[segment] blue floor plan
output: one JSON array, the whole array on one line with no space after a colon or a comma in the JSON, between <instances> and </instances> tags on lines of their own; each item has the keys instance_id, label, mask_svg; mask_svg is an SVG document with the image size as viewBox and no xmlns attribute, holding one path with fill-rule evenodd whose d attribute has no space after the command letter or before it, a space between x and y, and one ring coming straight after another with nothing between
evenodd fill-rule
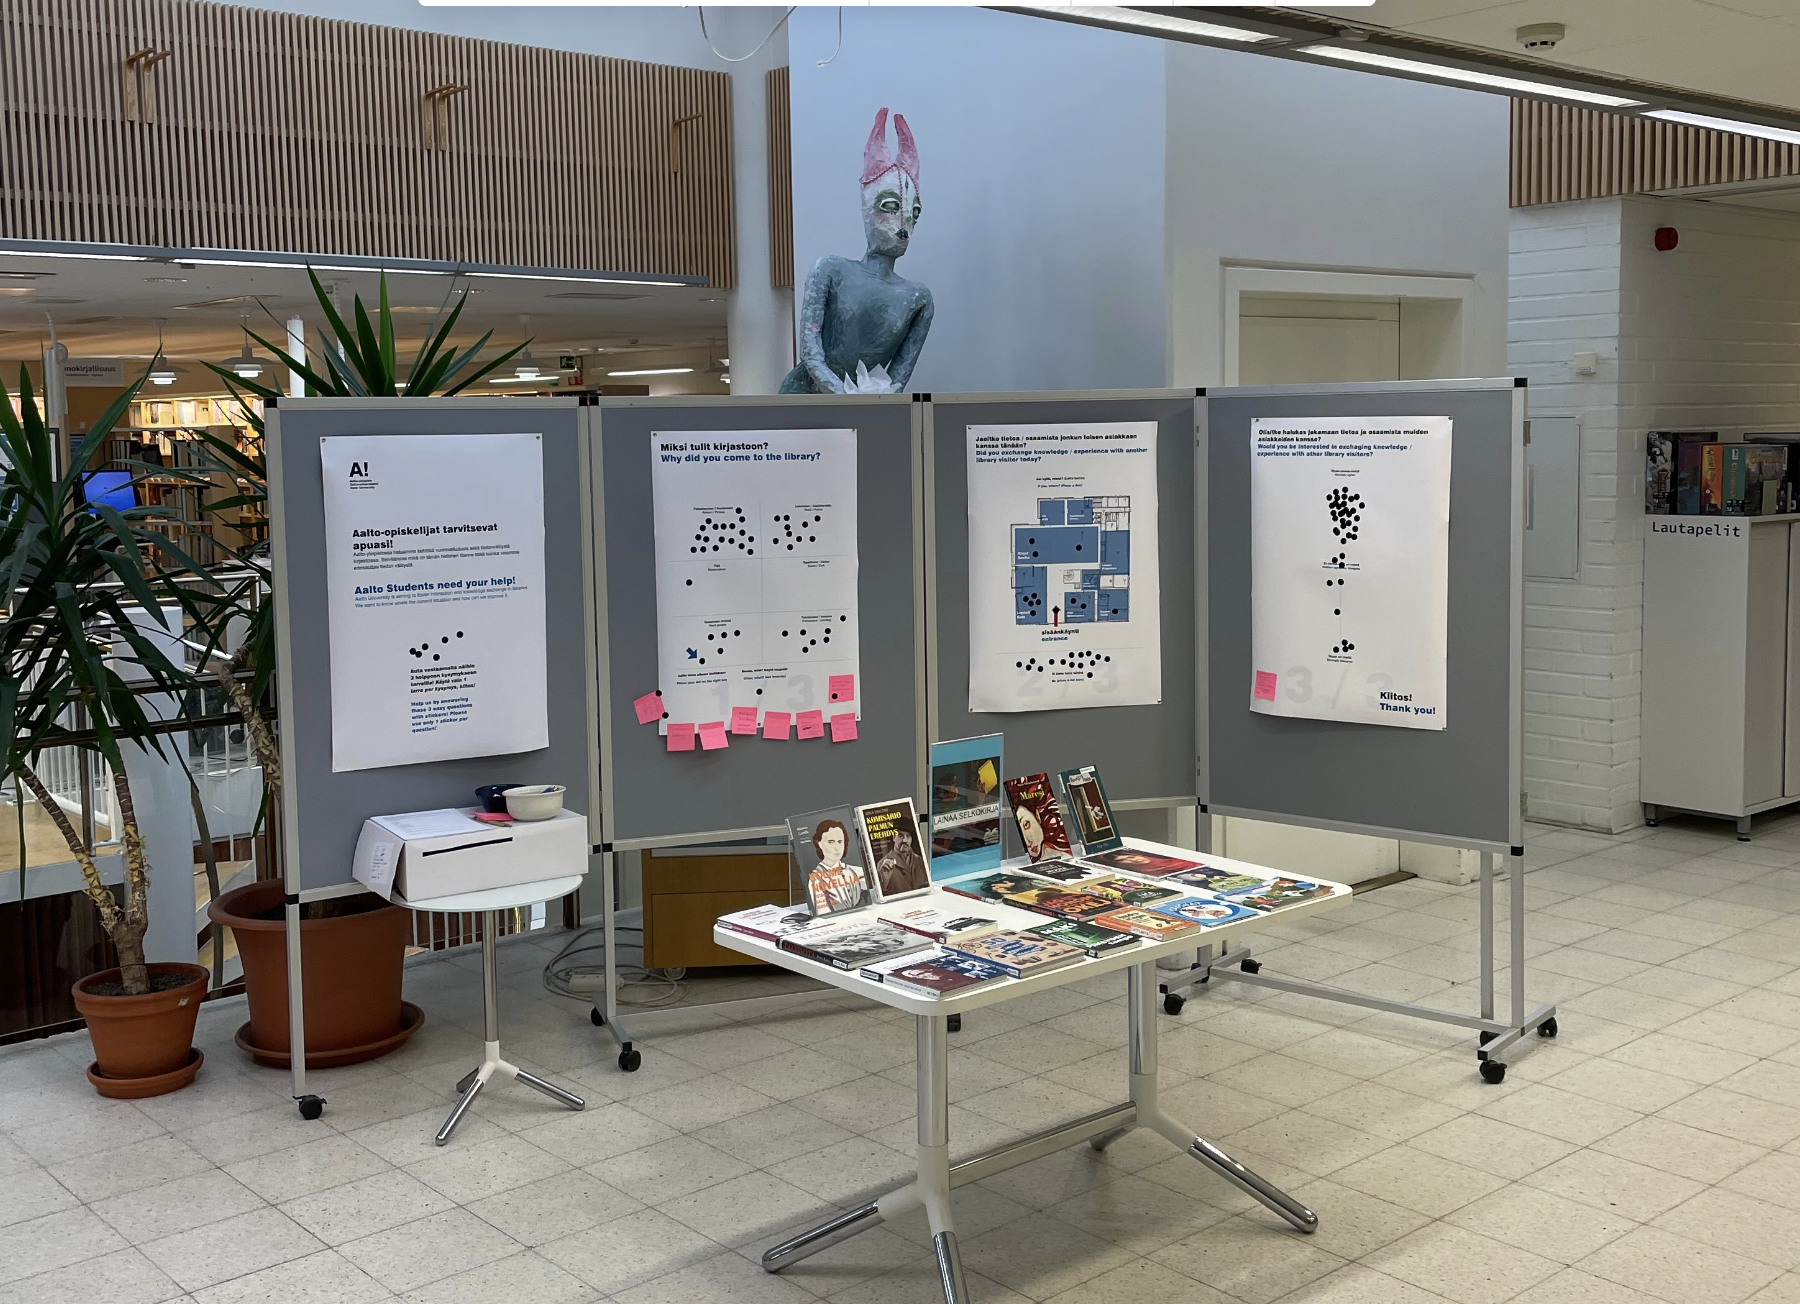
<instances>
[{"instance_id":1,"label":"blue floor plan","mask_svg":"<svg viewBox=\"0 0 1800 1304\"><path fill-rule=\"evenodd\" d=\"M1129 496L1038 499L1038 521L1012 527L1012 535L1016 624L1049 626L1129 620L1129 584L1131 553Z\"/></svg>"}]
</instances>

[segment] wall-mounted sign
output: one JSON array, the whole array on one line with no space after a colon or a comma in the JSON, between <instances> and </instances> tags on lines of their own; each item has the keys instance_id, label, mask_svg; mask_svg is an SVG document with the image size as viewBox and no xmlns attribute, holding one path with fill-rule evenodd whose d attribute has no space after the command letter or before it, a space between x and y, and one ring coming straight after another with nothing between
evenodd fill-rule
<instances>
[{"instance_id":1,"label":"wall-mounted sign","mask_svg":"<svg viewBox=\"0 0 1800 1304\"><path fill-rule=\"evenodd\" d=\"M123 388L127 383L126 360L121 358L94 358L90 359L69 359L63 363L63 380L66 387L104 387Z\"/></svg>"}]
</instances>

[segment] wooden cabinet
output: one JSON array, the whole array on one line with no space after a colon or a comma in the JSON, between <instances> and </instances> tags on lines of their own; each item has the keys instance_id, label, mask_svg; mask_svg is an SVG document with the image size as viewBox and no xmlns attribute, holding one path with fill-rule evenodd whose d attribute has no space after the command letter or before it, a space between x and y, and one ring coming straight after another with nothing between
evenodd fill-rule
<instances>
[{"instance_id":1,"label":"wooden cabinet","mask_svg":"<svg viewBox=\"0 0 1800 1304\"><path fill-rule=\"evenodd\" d=\"M789 902L788 856L785 848L725 848L656 850L644 852L641 860L645 967L653 968L692 968L750 964L743 954L717 946L711 938L714 922L720 915L758 905Z\"/></svg>"}]
</instances>

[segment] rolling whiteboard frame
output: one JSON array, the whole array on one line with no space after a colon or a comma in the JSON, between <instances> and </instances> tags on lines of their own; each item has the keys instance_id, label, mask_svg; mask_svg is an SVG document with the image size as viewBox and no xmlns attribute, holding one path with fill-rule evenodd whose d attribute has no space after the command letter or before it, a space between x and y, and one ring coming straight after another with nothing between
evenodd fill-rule
<instances>
[{"instance_id":1,"label":"rolling whiteboard frame","mask_svg":"<svg viewBox=\"0 0 1800 1304\"><path fill-rule=\"evenodd\" d=\"M1194 565L1195 504L1191 469L1197 462L1198 410L1204 390L1182 389L928 395L925 414L927 591L929 729L934 740L1004 733L1007 768L1014 773L1051 772L1094 763L1104 771L1109 799L1122 810L1191 806L1197 801L1195 736L1186 731L1198 652L1190 607L1202 589ZM1157 468L1162 652L1162 701L1158 704L1015 713L968 712L969 602L966 429L968 425L1143 421L1158 422Z\"/></svg>"},{"instance_id":2,"label":"rolling whiteboard frame","mask_svg":"<svg viewBox=\"0 0 1800 1304\"><path fill-rule=\"evenodd\" d=\"M281 759L283 873L286 902L294 1096L305 1099L304 1017L298 926L301 903L366 891L350 877L353 849L365 817L473 801L473 788L488 782L563 782L569 787L568 806L595 819L599 768L593 731L595 615L585 569L592 546L586 494L588 443L576 399L495 397L439 398L284 398L267 409L266 441ZM462 433L542 433L544 437L545 566L550 699L569 708L550 711L551 746L532 752L335 773L331 770L331 678L320 438L360 434L383 437Z\"/></svg>"},{"instance_id":3,"label":"rolling whiteboard frame","mask_svg":"<svg viewBox=\"0 0 1800 1304\"><path fill-rule=\"evenodd\" d=\"M1196 714L1201 812L1481 850L1480 1015L1470 1016L1262 974L1247 947L1214 957L1208 945L1189 974L1163 984L1167 1004L1179 1010L1181 990L1214 976L1471 1029L1483 1034L1477 1054L1488 1082L1502 1081L1507 1067L1498 1057L1533 1031L1555 1035L1555 1005L1525 1010L1522 680L1526 391L1520 378L1215 388L1203 400L1196 461L1196 502L1205 504L1206 527L1197 532L1196 646L1205 652L1198 668ZM1447 728L1424 731L1268 716L1250 712L1250 420L1255 417L1444 415L1456 418L1452 437ZM1510 1012L1506 1020L1495 1018L1493 866L1504 855L1509 870ZM1241 479L1223 485L1217 478L1222 407L1252 400L1254 412L1232 414L1230 438L1241 440ZM1460 409L1487 396L1507 428L1507 445L1495 448L1492 429L1474 429ZM1471 592L1494 549L1505 548L1505 580L1497 592ZM1256 786L1256 800L1217 801L1215 790L1222 775ZM1501 675L1482 672L1496 652L1481 643L1483 603L1490 612L1488 636L1505 651ZM1214 730L1213 698L1230 734L1221 740ZM1505 467L1506 492L1497 491L1497 467ZM1504 766L1483 754L1504 748Z\"/></svg>"}]
</instances>

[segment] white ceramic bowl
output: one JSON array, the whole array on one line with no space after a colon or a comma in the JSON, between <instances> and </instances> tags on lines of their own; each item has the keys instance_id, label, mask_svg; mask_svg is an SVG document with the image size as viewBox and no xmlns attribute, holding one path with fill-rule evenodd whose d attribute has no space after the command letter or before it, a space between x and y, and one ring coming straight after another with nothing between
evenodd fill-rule
<instances>
[{"instance_id":1,"label":"white ceramic bowl","mask_svg":"<svg viewBox=\"0 0 1800 1304\"><path fill-rule=\"evenodd\" d=\"M508 813L517 821L534 821L554 818L562 809L566 787L562 785L525 785L508 789L503 793Z\"/></svg>"}]
</instances>

